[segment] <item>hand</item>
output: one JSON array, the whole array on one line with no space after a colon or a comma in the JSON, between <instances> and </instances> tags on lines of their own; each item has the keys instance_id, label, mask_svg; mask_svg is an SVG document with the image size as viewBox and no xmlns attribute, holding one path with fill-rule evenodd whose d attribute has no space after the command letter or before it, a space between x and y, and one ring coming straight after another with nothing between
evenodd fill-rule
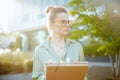
<instances>
[{"instance_id":1,"label":"hand","mask_svg":"<svg viewBox=\"0 0 120 80\"><path fill-rule=\"evenodd\" d=\"M52 60L48 60L47 64L48 63L56 63L56 61Z\"/></svg>"},{"instance_id":2,"label":"hand","mask_svg":"<svg viewBox=\"0 0 120 80\"><path fill-rule=\"evenodd\" d=\"M71 62L77 64L80 62L78 61L73 61L75 62Z\"/></svg>"}]
</instances>

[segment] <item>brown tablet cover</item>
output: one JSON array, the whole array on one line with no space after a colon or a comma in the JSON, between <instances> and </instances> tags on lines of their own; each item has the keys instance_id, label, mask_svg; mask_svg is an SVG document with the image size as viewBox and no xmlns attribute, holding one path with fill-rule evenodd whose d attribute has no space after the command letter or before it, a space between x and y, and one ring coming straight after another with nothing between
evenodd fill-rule
<instances>
[{"instance_id":1,"label":"brown tablet cover","mask_svg":"<svg viewBox=\"0 0 120 80\"><path fill-rule=\"evenodd\" d=\"M84 78L87 72L88 68L88 62L81 62L76 64L72 63L57 63L59 64L55 63L51 64L47 64L46 69L46 80L84 80Z\"/></svg>"}]
</instances>

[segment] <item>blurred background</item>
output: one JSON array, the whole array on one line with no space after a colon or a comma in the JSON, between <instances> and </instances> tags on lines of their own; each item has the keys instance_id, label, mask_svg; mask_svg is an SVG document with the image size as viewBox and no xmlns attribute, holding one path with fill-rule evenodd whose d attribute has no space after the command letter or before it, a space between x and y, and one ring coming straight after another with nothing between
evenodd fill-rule
<instances>
[{"instance_id":1,"label":"blurred background","mask_svg":"<svg viewBox=\"0 0 120 80\"><path fill-rule=\"evenodd\" d=\"M70 19L71 29L69 35L68 33L68 37L77 41L81 43L83 46L86 59L89 63L90 66L88 72L88 76L89 80L120 80L120 7L119 9L120 1L118 0L66 0L0 0L0 80L15 80L16 78L20 78L17 80L31 80L32 74L32 65L34 50L37 45L45 40L48 36L47 27L46 29L47 24L46 17L44 11L47 6L51 5L55 6L57 5L66 7L69 10L70 14Z\"/></svg>"}]
</instances>

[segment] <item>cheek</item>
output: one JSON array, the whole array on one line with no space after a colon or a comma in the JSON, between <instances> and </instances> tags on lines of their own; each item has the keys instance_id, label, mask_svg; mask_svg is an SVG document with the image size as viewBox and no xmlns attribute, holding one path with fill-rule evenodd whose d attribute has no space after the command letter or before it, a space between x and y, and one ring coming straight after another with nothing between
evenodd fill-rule
<instances>
[{"instance_id":1,"label":"cheek","mask_svg":"<svg viewBox=\"0 0 120 80\"><path fill-rule=\"evenodd\" d=\"M65 31L69 31L71 29L69 27L65 27L64 29Z\"/></svg>"},{"instance_id":2,"label":"cheek","mask_svg":"<svg viewBox=\"0 0 120 80\"><path fill-rule=\"evenodd\" d=\"M60 31L61 33L62 29L58 27L54 27L53 31L54 29L54 31L59 33Z\"/></svg>"}]
</instances>

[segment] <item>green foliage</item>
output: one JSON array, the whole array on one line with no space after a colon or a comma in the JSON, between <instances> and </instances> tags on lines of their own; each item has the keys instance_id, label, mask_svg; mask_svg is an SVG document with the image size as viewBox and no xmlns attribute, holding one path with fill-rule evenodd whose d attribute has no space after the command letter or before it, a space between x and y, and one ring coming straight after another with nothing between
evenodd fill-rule
<instances>
[{"instance_id":1,"label":"green foliage","mask_svg":"<svg viewBox=\"0 0 120 80\"><path fill-rule=\"evenodd\" d=\"M98 44L97 47L100 48L96 51L102 51L103 55L107 55L110 54L114 55L116 53L120 50L120 41L119 43L120 39L120 25L119 21L117 22L111 17L116 14L113 13L113 9L108 9L109 6L104 5L105 1L101 0L102 1L97 0L93 2L88 0L70 0L72 1L68 3L67 7L69 8L70 12L70 14L76 18L71 25L71 31L69 35L68 34L69 38L71 38L77 40L84 36L89 35L92 37L90 38L94 37L98 37L99 39L100 40L104 42L98 47ZM101 13L98 13L99 8L103 8L99 11L101 11ZM89 46L87 47L91 47L92 42ZM91 54L95 54L94 52ZM92 46L94 46L93 44Z\"/></svg>"},{"instance_id":2,"label":"green foliage","mask_svg":"<svg viewBox=\"0 0 120 80\"><path fill-rule=\"evenodd\" d=\"M107 42L103 45L100 47L99 47L98 51L101 51L106 53L103 55L108 55L110 52L113 56L115 53L118 53L120 46L120 38L116 38L118 39L112 42Z\"/></svg>"},{"instance_id":3,"label":"green foliage","mask_svg":"<svg viewBox=\"0 0 120 80\"><path fill-rule=\"evenodd\" d=\"M83 46L84 48L84 53L88 56L93 56L91 57L98 56L102 56L104 55L100 53L102 52L97 52L97 49L102 45L100 43L95 41L96 40L91 40L91 43L87 46Z\"/></svg>"}]
</instances>

